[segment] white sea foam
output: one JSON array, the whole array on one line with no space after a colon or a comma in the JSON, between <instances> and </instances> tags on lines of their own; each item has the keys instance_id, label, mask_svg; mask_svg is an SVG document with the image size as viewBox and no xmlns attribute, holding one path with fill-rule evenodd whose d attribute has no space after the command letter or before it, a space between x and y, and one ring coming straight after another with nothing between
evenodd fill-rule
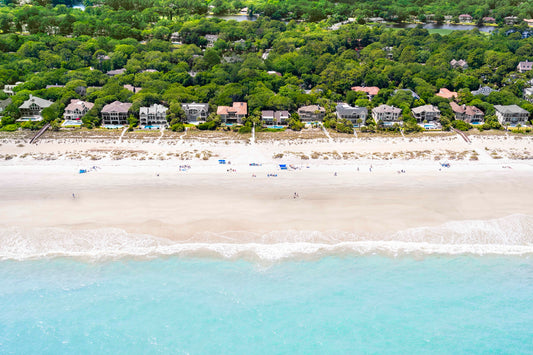
<instances>
[{"instance_id":1,"label":"white sea foam","mask_svg":"<svg viewBox=\"0 0 533 355\"><path fill-rule=\"evenodd\" d=\"M27 229L19 227L11 227L0 229L0 260L25 260L60 257L75 257L98 260L133 257L148 258L173 255L182 256L211 256L232 259L244 258L267 261L352 254L356 255L381 254L397 256L406 254L425 255L429 254L520 255L533 255L533 216L513 215L495 220L450 222L437 227L429 227L409 229L385 236L371 235L356 235L352 233L340 232L294 231L275 231L262 235L248 235L248 240L254 240L254 243L239 243L242 232L229 232L216 235L206 235L196 236L189 242L184 243L142 234L133 234L117 229L72 230L56 228ZM213 240L214 238L230 242L198 242L193 240Z\"/></svg>"}]
</instances>

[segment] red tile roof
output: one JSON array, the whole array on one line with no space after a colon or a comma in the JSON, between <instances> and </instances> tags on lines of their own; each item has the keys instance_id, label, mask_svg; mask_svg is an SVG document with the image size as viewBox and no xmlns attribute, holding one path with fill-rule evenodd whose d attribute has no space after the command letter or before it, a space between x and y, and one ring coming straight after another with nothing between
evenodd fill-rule
<instances>
[{"instance_id":1,"label":"red tile roof","mask_svg":"<svg viewBox=\"0 0 533 355\"><path fill-rule=\"evenodd\" d=\"M360 91L365 92L370 95L373 96L377 95L380 89L381 88L375 87L368 87L354 86L356 87L352 87L351 90L356 91Z\"/></svg>"},{"instance_id":2,"label":"red tile roof","mask_svg":"<svg viewBox=\"0 0 533 355\"><path fill-rule=\"evenodd\" d=\"M245 102L235 102L234 101L233 106L218 106L217 110L217 114L220 115L226 115L230 113L232 113L238 115L247 115L247 103Z\"/></svg>"},{"instance_id":3,"label":"red tile roof","mask_svg":"<svg viewBox=\"0 0 533 355\"><path fill-rule=\"evenodd\" d=\"M455 92L451 91L446 88L441 88L437 94L435 95L446 99L458 98L456 97L458 96L457 92Z\"/></svg>"}]
</instances>

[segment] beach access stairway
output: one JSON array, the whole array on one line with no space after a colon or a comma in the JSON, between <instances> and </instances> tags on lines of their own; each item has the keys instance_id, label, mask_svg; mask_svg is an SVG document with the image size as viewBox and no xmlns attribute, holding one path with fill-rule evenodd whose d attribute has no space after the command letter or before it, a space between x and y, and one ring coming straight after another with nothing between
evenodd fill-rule
<instances>
[{"instance_id":1,"label":"beach access stairway","mask_svg":"<svg viewBox=\"0 0 533 355\"><path fill-rule=\"evenodd\" d=\"M50 124L48 123L40 129L30 141L29 144L35 143L37 139L42 136L47 129L50 128Z\"/></svg>"},{"instance_id":2,"label":"beach access stairway","mask_svg":"<svg viewBox=\"0 0 533 355\"><path fill-rule=\"evenodd\" d=\"M471 143L471 141L465 133L461 131L454 128L452 128L452 132L453 131L462 137L467 143Z\"/></svg>"}]
</instances>

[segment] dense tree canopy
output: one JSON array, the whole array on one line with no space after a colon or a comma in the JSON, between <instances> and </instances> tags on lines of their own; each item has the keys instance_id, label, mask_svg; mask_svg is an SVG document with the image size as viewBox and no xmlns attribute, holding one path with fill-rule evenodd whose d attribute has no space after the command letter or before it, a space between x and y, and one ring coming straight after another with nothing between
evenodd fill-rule
<instances>
[{"instance_id":1,"label":"dense tree canopy","mask_svg":"<svg viewBox=\"0 0 533 355\"><path fill-rule=\"evenodd\" d=\"M308 10L310 6L330 12L326 2L256 2L248 9L271 16L261 16L255 21L228 21L204 16L208 8L206 3L193 0L169 1L108 1L102 6L95 1L84 11L63 6L0 6L0 86L22 81L0 124L11 125L19 116L18 106L31 94L57 102L46 114L46 121L60 117L64 108L73 97L96 103L85 122L89 125L99 125L98 112L104 104L117 100L133 102L134 108L153 103L161 103L171 106L183 102L209 102L213 111L217 105L227 105L234 101L248 101L250 112L266 109L295 111L301 105L341 101L371 108L383 103L399 106L407 116L410 108L428 103L438 105L444 113L449 111L448 101L434 96L441 87L460 92L460 103L476 105L491 114L495 104L517 104L533 113L533 106L522 98L522 93L533 73L518 74L515 68L519 62L533 59L533 38L523 38L503 28L488 35L477 30L456 31L444 36L421 28L395 29L374 25L347 24L336 30L329 29L332 20L314 22L278 21L274 12L268 13L269 8L285 9L283 13L315 20L325 16ZM336 3L332 7L351 16L353 7L387 8L385 2ZM371 101L349 89L356 85L381 87L379 95ZM483 84L501 90L486 96L469 94ZM451 59L465 59L468 69L450 68ZM108 76L107 71L125 68L123 75ZM421 97L416 99L397 89L410 89ZM135 94L124 88L126 84L143 89ZM462 12L459 2L447 11ZM238 8L248 3L233 1L230 7ZM405 1L402 11L411 7L415 2ZM226 2L214 0L212 6L225 6ZM371 15L380 15L380 11L368 10ZM47 89L46 85L66 85Z\"/></svg>"}]
</instances>

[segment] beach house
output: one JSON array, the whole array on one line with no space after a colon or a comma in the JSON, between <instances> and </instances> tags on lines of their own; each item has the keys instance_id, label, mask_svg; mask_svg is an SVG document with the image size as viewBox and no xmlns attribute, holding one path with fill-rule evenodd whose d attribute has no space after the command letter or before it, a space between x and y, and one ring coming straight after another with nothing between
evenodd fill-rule
<instances>
[{"instance_id":1,"label":"beach house","mask_svg":"<svg viewBox=\"0 0 533 355\"><path fill-rule=\"evenodd\" d=\"M247 113L247 102L233 102L232 106L218 106L216 114L220 116L223 123L238 123L238 124L242 123L242 119L246 117Z\"/></svg>"},{"instance_id":2,"label":"beach house","mask_svg":"<svg viewBox=\"0 0 533 355\"><path fill-rule=\"evenodd\" d=\"M401 123L400 118L402 111L401 109L393 106L382 104L372 110L372 115L373 119L377 122L382 121L386 125L390 125L394 123Z\"/></svg>"},{"instance_id":3,"label":"beach house","mask_svg":"<svg viewBox=\"0 0 533 355\"><path fill-rule=\"evenodd\" d=\"M106 73L109 76L121 75L125 73L126 71L126 69L124 68L119 68L121 69L111 70Z\"/></svg>"},{"instance_id":4,"label":"beach house","mask_svg":"<svg viewBox=\"0 0 533 355\"><path fill-rule=\"evenodd\" d=\"M275 122L274 110L263 110L261 114L261 118L264 123L268 125L273 125Z\"/></svg>"},{"instance_id":5,"label":"beach house","mask_svg":"<svg viewBox=\"0 0 533 355\"><path fill-rule=\"evenodd\" d=\"M351 121L355 125L359 126L364 125L366 120L368 116L368 110L366 107L352 106L346 103L339 103L336 107L336 114L339 119L345 119Z\"/></svg>"},{"instance_id":6,"label":"beach house","mask_svg":"<svg viewBox=\"0 0 533 355\"><path fill-rule=\"evenodd\" d=\"M79 120L86 115L89 110L93 108L94 104L89 102L87 102L77 99L72 99L68 106L65 109L63 116L65 120Z\"/></svg>"},{"instance_id":7,"label":"beach house","mask_svg":"<svg viewBox=\"0 0 533 355\"><path fill-rule=\"evenodd\" d=\"M284 125L288 124L289 118L290 120L290 115L288 111L284 110L280 110L282 111L275 111L275 114L274 112L276 123L279 125Z\"/></svg>"},{"instance_id":8,"label":"beach house","mask_svg":"<svg viewBox=\"0 0 533 355\"><path fill-rule=\"evenodd\" d=\"M440 110L435 106L431 105L427 104L429 105L425 105L413 108L411 111L416 120L420 123L425 122L437 121L440 116Z\"/></svg>"},{"instance_id":9,"label":"beach house","mask_svg":"<svg viewBox=\"0 0 533 355\"><path fill-rule=\"evenodd\" d=\"M528 101L533 103L533 87L529 87L524 89L524 96L523 94L524 99Z\"/></svg>"},{"instance_id":10,"label":"beach house","mask_svg":"<svg viewBox=\"0 0 533 355\"><path fill-rule=\"evenodd\" d=\"M105 125L124 125L128 124L129 111L132 105L131 103L124 103L117 101L111 103L104 106L101 112L102 122Z\"/></svg>"},{"instance_id":11,"label":"beach house","mask_svg":"<svg viewBox=\"0 0 533 355\"><path fill-rule=\"evenodd\" d=\"M141 87L136 87L132 85L128 84L124 84L126 85L123 85L123 87L131 92L136 93L137 93L143 88Z\"/></svg>"},{"instance_id":12,"label":"beach house","mask_svg":"<svg viewBox=\"0 0 533 355\"><path fill-rule=\"evenodd\" d=\"M510 125L512 126L520 124L521 125L527 124L529 117L529 112L522 108L517 105L494 105L494 109L495 109L498 120L504 127Z\"/></svg>"},{"instance_id":13,"label":"beach house","mask_svg":"<svg viewBox=\"0 0 533 355\"><path fill-rule=\"evenodd\" d=\"M29 99L24 102L19 108L21 114L21 118L17 121L38 121L42 120L41 114L43 109L49 107L54 103L51 101L47 100L34 96L30 94Z\"/></svg>"},{"instance_id":14,"label":"beach house","mask_svg":"<svg viewBox=\"0 0 533 355\"><path fill-rule=\"evenodd\" d=\"M378 93L380 89L380 88L374 86L372 87L367 87L355 86L351 88L352 91L359 92L363 92L367 94L367 96L368 100L372 100Z\"/></svg>"},{"instance_id":15,"label":"beach house","mask_svg":"<svg viewBox=\"0 0 533 355\"><path fill-rule=\"evenodd\" d=\"M325 110L323 107L316 105L311 105L307 106L303 106L298 109L298 114L300 118L301 121L307 122L316 121L320 121L320 122L324 119L325 115Z\"/></svg>"},{"instance_id":16,"label":"beach house","mask_svg":"<svg viewBox=\"0 0 533 355\"><path fill-rule=\"evenodd\" d=\"M4 85L3 91L8 95L11 96L15 95L14 88L20 85L24 84L24 82L16 82L16 83L11 85L9 84Z\"/></svg>"},{"instance_id":17,"label":"beach house","mask_svg":"<svg viewBox=\"0 0 533 355\"><path fill-rule=\"evenodd\" d=\"M467 69L468 67L468 65L466 61L462 59L458 60L452 59L450 62L451 67L454 69L459 68L463 69Z\"/></svg>"},{"instance_id":18,"label":"beach house","mask_svg":"<svg viewBox=\"0 0 533 355\"><path fill-rule=\"evenodd\" d=\"M488 96L491 92L497 92L500 90L492 89L491 87L485 86L481 87L481 86L476 90L472 91L471 94L475 96L478 95Z\"/></svg>"},{"instance_id":19,"label":"beach house","mask_svg":"<svg viewBox=\"0 0 533 355\"><path fill-rule=\"evenodd\" d=\"M206 33L205 38L207 41L207 47L209 48L214 47L214 43L218 40L219 36L215 34L207 34Z\"/></svg>"},{"instance_id":20,"label":"beach house","mask_svg":"<svg viewBox=\"0 0 533 355\"><path fill-rule=\"evenodd\" d=\"M262 120L265 124L270 125L283 125L287 124L290 117L289 112L284 110L284 111L263 110L262 113Z\"/></svg>"},{"instance_id":21,"label":"beach house","mask_svg":"<svg viewBox=\"0 0 533 355\"><path fill-rule=\"evenodd\" d=\"M484 113L478 108L474 106L460 105L452 101L450 105L455 115L455 120L462 120L468 123L476 124L483 122L484 117Z\"/></svg>"},{"instance_id":22,"label":"beach house","mask_svg":"<svg viewBox=\"0 0 533 355\"><path fill-rule=\"evenodd\" d=\"M167 122L166 115L168 108L160 104L154 104L148 107L141 107L139 113L139 121L140 125L145 126L168 126Z\"/></svg>"},{"instance_id":23,"label":"beach house","mask_svg":"<svg viewBox=\"0 0 533 355\"><path fill-rule=\"evenodd\" d=\"M507 25L513 25L518 23L519 21L518 17L514 16L506 16L508 17L504 17L504 23Z\"/></svg>"},{"instance_id":24,"label":"beach house","mask_svg":"<svg viewBox=\"0 0 533 355\"><path fill-rule=\"evenodd\" d=\"M8 98L4 100L0 100L0 115L2 115L2 113L6 108L8 106L12 103L12 99L10 98Z\"/></svg>"},{"instance_id":25,"label":"beach house","mask_svg":"<svg viewBox=\"0 0 533 355\"><path fill-rule=\"evenodd\" d=\"M209 114L209 103L192 103L182 103L181 106L184 111L188 122L199 121L205 121Z\"/></svg>"},{"instance_id":26,"label":"beach house","mask_svg":"<svg viewBox=\"0 0 533 355\"><path fill-rule=\"evenodd\" d=\"M468 22L468 23L472 22L473 19L471 15L467 14L462 14L458 16L459 22Z\"/></svg>"},{"instance_id":27,"label":"beach house","mask_svg":"<svg viewBox=\"0 0 533 355\"><path fill-rule=\"evenodd\" d=\"M520 73L524 73L528 71L532 70L533 66L533 62L526 60L527 61L519 62L519 64L517 66L517 71Z\"/></svg>"},{"instance_id":28,"label":"beach house","mask_svg":"<svg viewBox=\"0 0 533 355\"><path fill-rule=\"evenodd\" d=\"M452 100L458 97L458 96L457 92L451 91L446 88L441 88L437 94L435 95L446 99Z\"/></svg>"}]
</instances>

